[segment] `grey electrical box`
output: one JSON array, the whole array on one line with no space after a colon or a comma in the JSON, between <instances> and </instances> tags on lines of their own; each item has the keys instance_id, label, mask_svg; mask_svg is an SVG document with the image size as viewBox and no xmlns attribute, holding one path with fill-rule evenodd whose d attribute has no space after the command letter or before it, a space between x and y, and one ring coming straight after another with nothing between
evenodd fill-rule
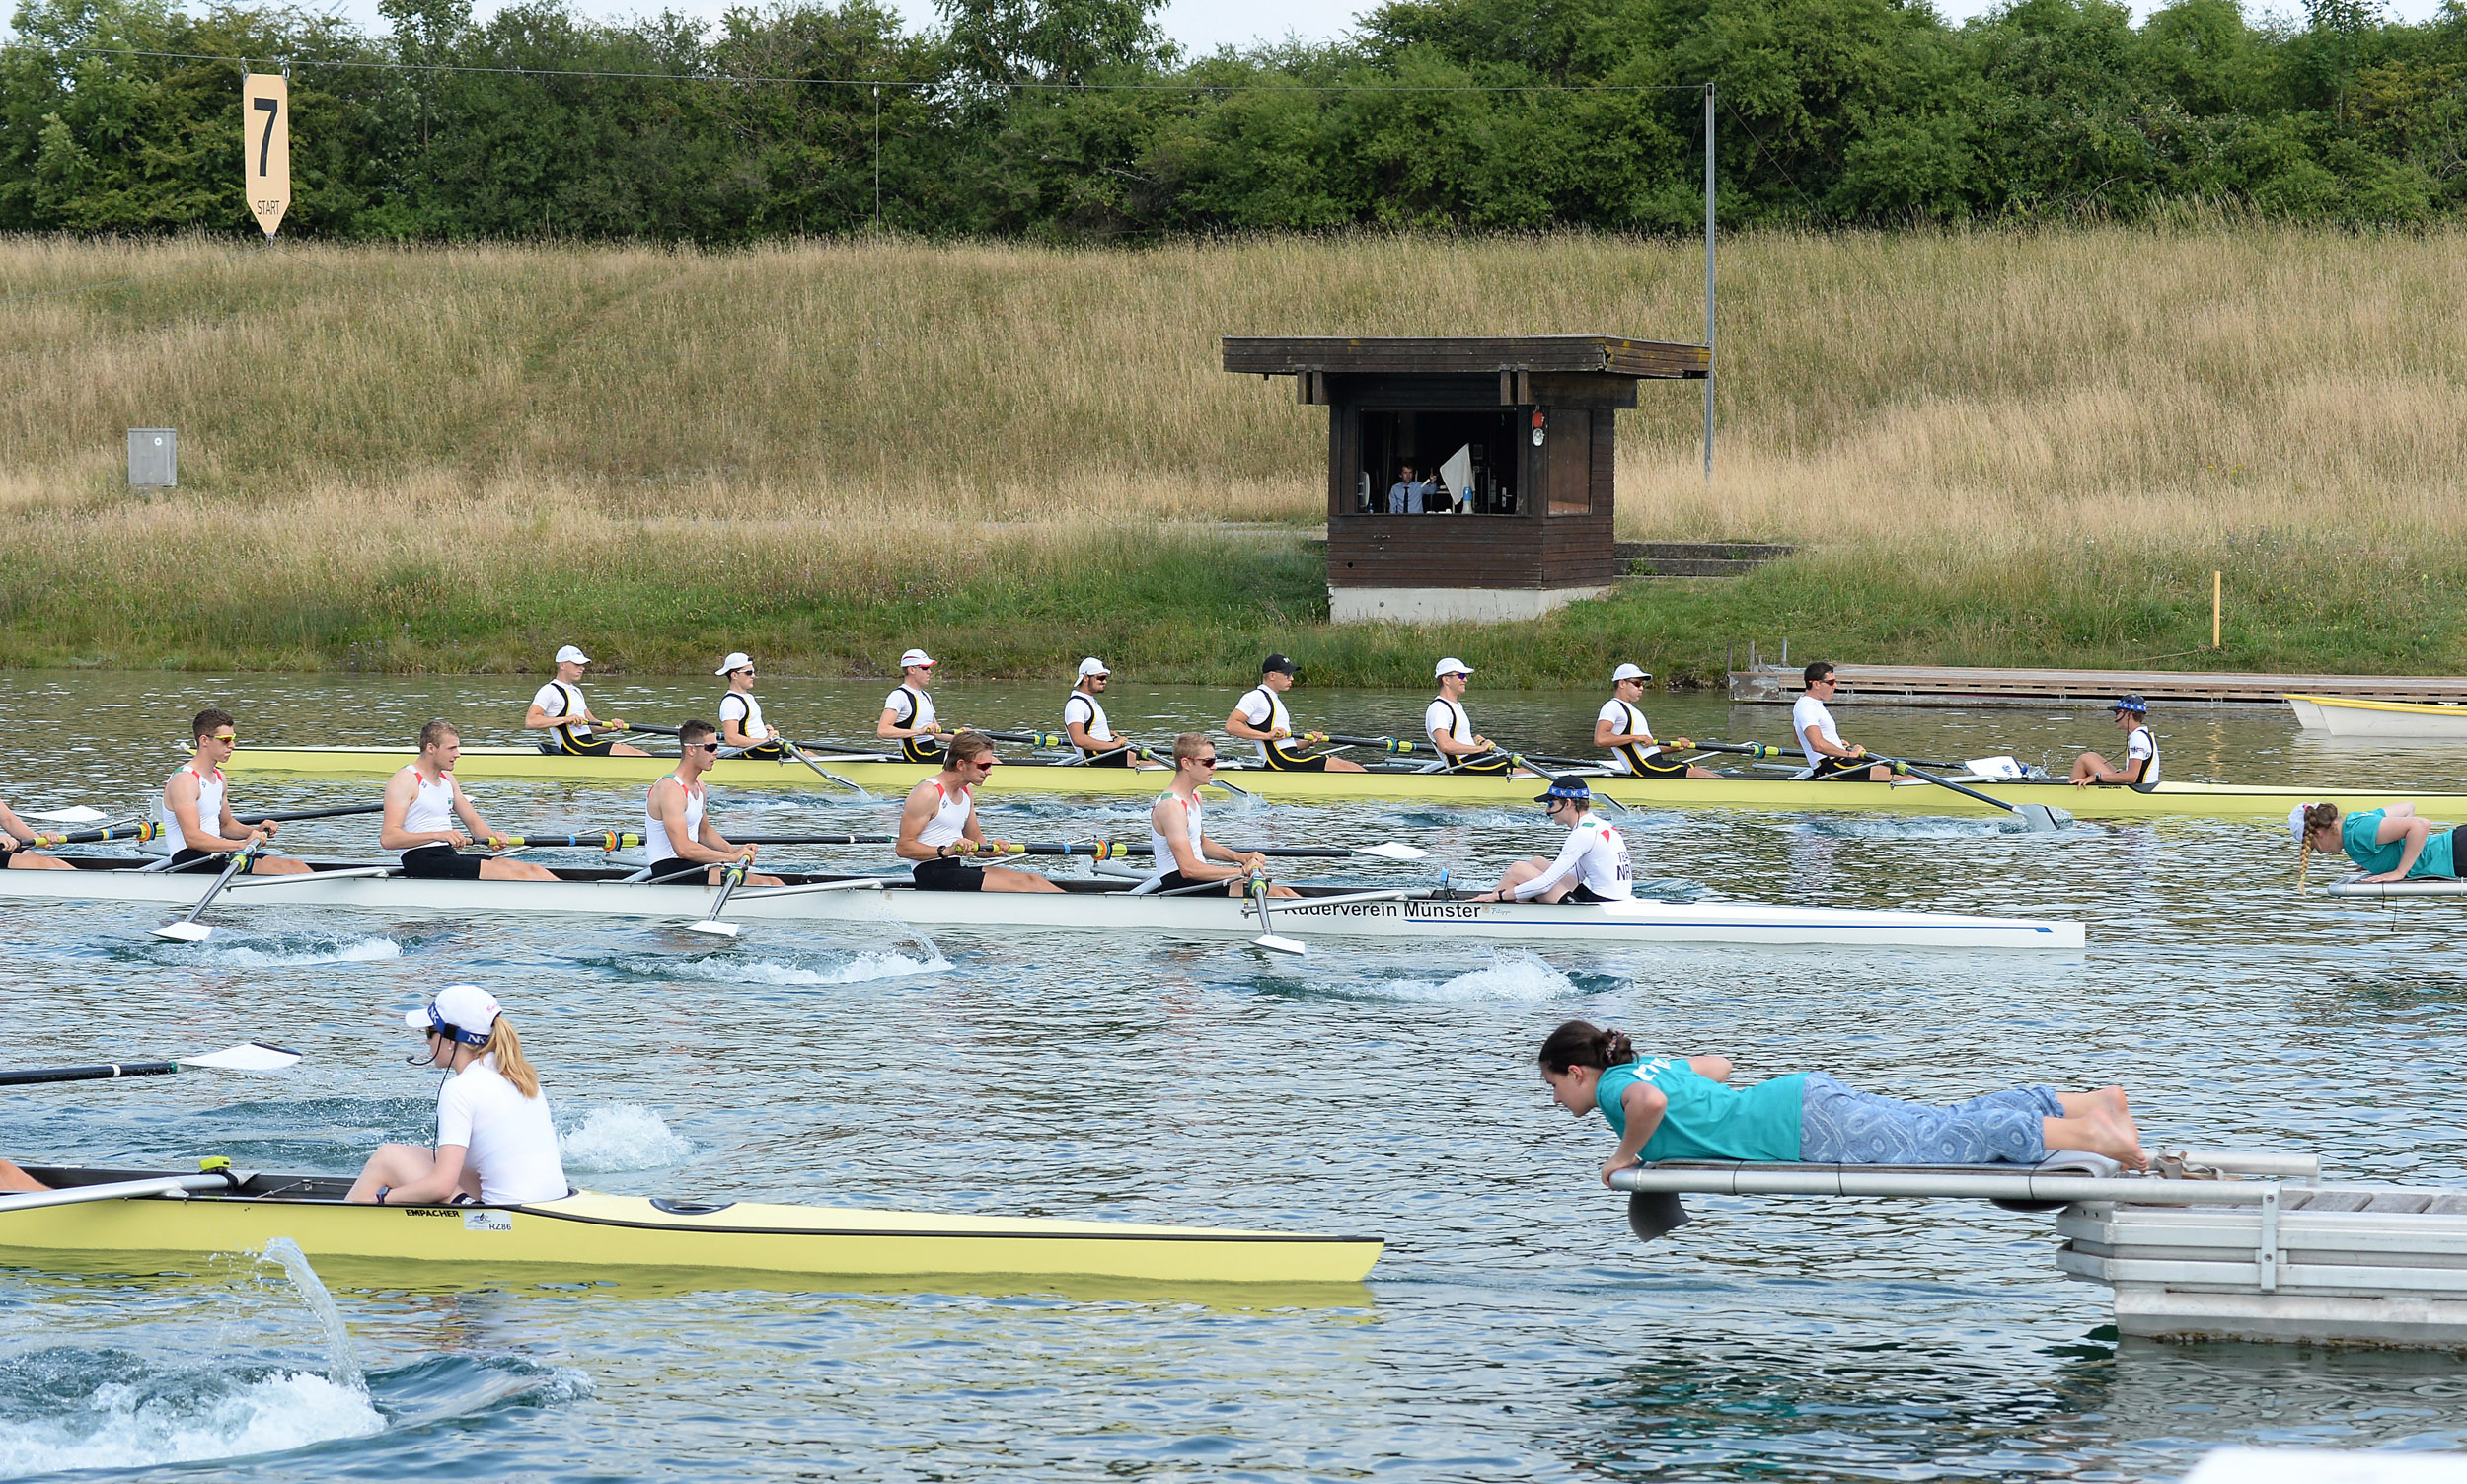
<instances>
[{"instance_id":1,"label":"grey electrical box","mask_svg":"<svg viewBox=\"0 0 2467 1484\"><path fill-rule=\"evenodd\" d=\"M177 487L177 433L175 429L163 428L127 429L129 481L131 487Z\"/></svg>"}]
</instances>

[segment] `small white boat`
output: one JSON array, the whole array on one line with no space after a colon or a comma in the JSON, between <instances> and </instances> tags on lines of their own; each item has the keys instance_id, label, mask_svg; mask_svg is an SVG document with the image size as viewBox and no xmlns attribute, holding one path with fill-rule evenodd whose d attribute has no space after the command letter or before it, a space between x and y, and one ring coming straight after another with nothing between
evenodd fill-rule
<instances>
[{"instance_id":1,"label":"small white boat","mask_svg":"<svg viewBox=\"0 0 2467 1484\"><path fill-rule=\"evenodd\" d=\"M2288 694L2285 698L2304 729L2344 737L2437 740L2467 742L2467 705L2451 705L2388 702L2313 695Z\"/></svg>"},{"instance_id":2,"label":"small white boat","mask_svg":"<svg viewBox=\"0 0 2467 1484\"><path fill-rule=\"evenodd\" d=\"M899 877L785 875L782 887L737 889L724 904L728 921L906 924L931 929L984 928L1112 934L1140 931L1173 934L1401 939L1415 942L1820 944L2009 950L2082 949L2081 922L1787 906L1734 901L1635 901L1589 905L1473 902L1418 889L1355 890L1308 886L1299 899L1271 902L1266 925L1252 902L1219 894L1140 895L1121 880L1070 880L1059 894L921 892ZM708 886L633 883L621 869L561 869L556 882L409 879L360 862L317 862L311 875L241 877L216 901L209 917L266 904L366 909L393 913L595 915L702 924L714 895ZM196 901L212 878L144 871L136 858L79 858L73 871L0 871L0 901L100 901L184 909Z\"/></svg>"},{"instance_id":3,"label":"small white boat","mask_svg":"<svg viewBox=\"0 0 2467 1484\"><path fill-rule=\"evenodd\" d=\"M2337 898L2361 899L2440 898L2467 897L2467 881L2455 878L2424 877L2391 882L2370 882L2359 879L2351 879L2333 883L2326 888L2326 895Z\"/></svg>"}]
</instances>

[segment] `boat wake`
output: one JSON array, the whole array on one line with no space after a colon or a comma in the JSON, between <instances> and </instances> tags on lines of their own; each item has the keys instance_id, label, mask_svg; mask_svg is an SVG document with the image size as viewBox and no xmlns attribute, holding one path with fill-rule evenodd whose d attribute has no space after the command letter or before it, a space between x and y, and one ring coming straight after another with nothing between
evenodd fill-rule
<instances>
[{"instance_id":1,"label":"boat wake","mask_svg":"<svg viewBox=\"0 0 2467 1484\"><path fill-rule=\"evenodd\" d=\"M845 959L820 964L771 958L744 958L725 951L699 957L636 956L618 959L615 966L627 974L674 982L793 987L837 986L951 971L954 965L937 951L923 956L895 951L863 952Z\"/></svg>"},{"instance_id":2,"label":"boat wake","mask_svg":"<svg viewBox=\"0 0 2467 1484\"><path fill-rule=\"evenodd\" d=\"M1586 992L1570 978L1529 951L1500 951L1487 966L1442 981L1414 978L1375 981L1352 987L1329 987L1327 992L1352 998L1444 1003L1539 1002L1579 996Z\"/></svg>"},{"instance_id":3,"label":"boat wake","mask_svg":"<svg viewBox=\"0 0 2467 1484\"><path fill-rule=\"evenodd\" d=\"M683 1163L696 1150L690 1142L670 1129L656 1111L632 1103L589 1108L578 1121L559 1132L561 1154L567 1171L600 1173L664 1168Z\"/></svg>"},{"instance_id":4,"label":"boat wake","mask_svg":"<svg viewBox=\"0 0 2467 1484\"><path fill-rule=\"evenodd\" d=\"M165 1368L131 1351L54 1348L18 1357L0 1371L0 1477L96 1468L133 1468L282 1451L336 1440L366 1438L384 1432L388 1423L364 1389L338 1384L325 1374L281 1369Z\"/></svg>"},{"instance_id":5,"label":"boat wake","mask_svg":"<svg viewBox=\"0 0 2467 1484\"><path fill-rule=\"evenodd\" d=\"M323 965L381 962L402 958L405 947L391 936L377 936L342 939L311 933L245 933L222 929L203 944L171 946L148 942L142 950L146 957L175 958L184 966L238 969L291 968Z\"/></svg>"},{"instance_id":6,"label":"boat wake","mask_svg":"<svg viewBox=\"0 0 2467 1484\"><path fill-rule=\"evenodd\" d=\"M1947 817L1817 817L1793 821L1783 827L1786 833L1828 839L1930 841L1982 838L2026 829L2010 817L2001 815L1994 819L1963 819Z\"/></svg>"}]
</instances>

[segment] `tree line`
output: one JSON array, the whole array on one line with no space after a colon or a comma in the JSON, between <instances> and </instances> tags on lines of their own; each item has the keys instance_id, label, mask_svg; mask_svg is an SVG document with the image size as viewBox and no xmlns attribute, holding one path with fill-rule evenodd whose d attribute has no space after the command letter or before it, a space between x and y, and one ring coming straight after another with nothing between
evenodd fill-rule
<instances>
[{"instance_id":1,"label":"tree line","mask_svg":"<svg viewBox=\"0 0 2467 1484\"><path fill-rule=\"evenodd\" d=\"M2020 0L1959 27L1911 0L1387 0L1341 41L1185 54L1155 24L1159 0L941 0L939 24L912 30L874 0L732 10L710 26L675 16L604 24L549 0L524 0L478 22L466 0L383 0L386 35L288 7L226 5L192 14L166 0L24 0L0 62L0 230L145 233L248 228L239 176L239 72L291 66L293 204L285 232L330 239L586 238L724 243L855 231L1114 240L1168 234L1371 228L1693 230L1702 214L1702 82L1716 83L1722 221L1829 225L2140 217L2196 204L2275 219L2415 224L2467 213L2467 7L2415 26L2387 21L2371 0L2309 0L2302 20L2248 15L2232 0L2177 0L2139 24L2107 0Z\"/></svg>"}]
</instances>

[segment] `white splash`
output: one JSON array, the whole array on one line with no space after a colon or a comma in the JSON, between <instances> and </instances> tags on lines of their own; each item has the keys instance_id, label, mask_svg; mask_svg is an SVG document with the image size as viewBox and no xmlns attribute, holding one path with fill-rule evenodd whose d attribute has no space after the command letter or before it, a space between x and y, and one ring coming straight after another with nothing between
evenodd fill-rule
<instances>
[{"instance_id":1,"label":"white splash","mask_svg":"<svg viewBox=\"0 0 2467 1484\"><path fill-rule=\"evenodd\" d=\"M692 1143L670 1129L655 1111L635 1104L591 1107L578 1122L559 1134L561 1154L568 1170L607 1172L662 1168L681 1164L696 1151Z\"/></svg>"},{"instance_id":2,"label":"white splash","mask_svg":"<svg viewBox=\"0 0 2467 1484\"><path fill-rule=\"evenodd\" d=\"M326 1340L329 1357L329 1381L366 1396L369 1388L347 1326L330 1293L295 1240L278 1236L267 1241L261 1259L280 1265L320 1324Z\"/></svg>"},{"instance_id":3,"label":"white splash","mask_svg":"<svg viewBox=\"0 0 2467 1484\"><path fill-rule=\"evenodd\" d=\"M1432 1002L1539 1002L1580 994L1578 985L1530 951L1503 950L1495 953L1490 965L1442 981L1402 979L1374 983L1357 992L1367 997Z\"/></svg>"},{"instance_id":4,"label":"white splash","mask_svg":"<svg viewBox=\"0 0 2467 1484\"><path fill-rule=\"evenodd\" d=\"M339 1439L372 1437L388 1426L364 1392L313 1373L286 1372L235 1384L214 1394L178 1397L143 1396L137 1387L116 1381L99 1385L78 1411L0 1428L0 1475L12 1476L99 1468L124 1469L283 1451Z\"/></svg>"},{"instance_id":5,"label":"white splash","mask_svg":"<svg viewBox=\"0 0 2467 1484\"><path fill-rule=\"evenodd\" d=\"M250 968L307 967L326 964L377 962L401 958L404 951L402 945L391 938L381 936L357 940L329 948L288 951L241 946L206 949L206 956L219 966Z\"/></svg>"},{"instance_id":6,"label":"white splash","mask_svg":"<svg viewBox=\"0 0 2467 1484\"><path fill-rule=\"evenodd\" d=\"M954 965L937 951L925 958L888 950L880 953L863 953L841 963L817 967L760 959L743 960L722 956L660 965L657 970L666 978L727 984L753 984L779 986L834 986L950 971Z\"/></svg>"}]
</instances>

